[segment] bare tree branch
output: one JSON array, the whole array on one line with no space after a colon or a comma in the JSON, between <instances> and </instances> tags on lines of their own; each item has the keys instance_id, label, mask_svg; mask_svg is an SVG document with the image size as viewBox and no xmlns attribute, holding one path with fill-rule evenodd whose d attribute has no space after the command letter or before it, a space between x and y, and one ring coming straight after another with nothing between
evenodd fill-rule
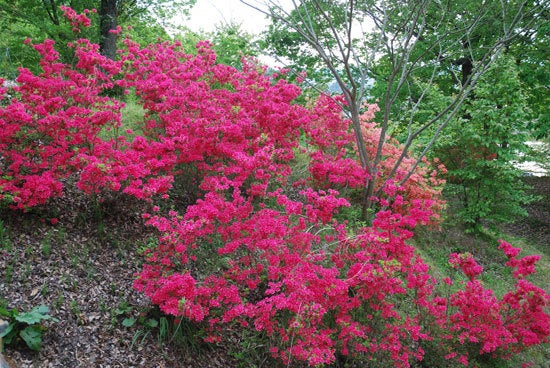
<instances>
[{"instance_id":1,"label":"bare tree branch","mask_svg":"<svg viewBox=\"0 0 550 368\"><path fill-rule=\"evenodd\" d=\"M317 0L292 0L292 13L275 0L239 0L245 4L268 16L297 33L317 54L320 60L330 72L342 92L354 132L361 164L375 179L382 159L383 146L393 131L391 121L406 121L407 136L400 156L386 179L393 179L414 142L422 135L430 134L416 162L403 180L407 181L446 127L454 118L482 75L490 66L502 48L519 34L523 22L536 14L541 5L535 5L528 0L523 1L515 9L516 13L511 17L510 1L501 0L501 12L498 20L502 26L500 34L492 44L481 45L475 51L472 46L478 39L478 30L489 14L489 5L494 6L495 2L481 2L474 13L461 13L464 9L457 8L458 13L452 13L454 3L429 0L373 0L368 7L355 0L328 2ZM367 87L375 62L382 54L388 59L390 69L384 80L387 86L381 102L383 112L380 124L381 132L374 157L369 157L361 131L360 113ZM427 95L432 89L436 77L448 63L449 75L456 85L456 92L448 104L427 121L419 125L414 119ZM404 91L411 88L419 70L424 70L424 75L428 75L416 100L412 103L407 120L392 118L392 109ZM459 61L447 55L462 51L462 82L452 69ZM341 20L339 12L329 13L330 6L340 6L345 15ZM372 181L366 183L368 197L372 195L374 186ZM360 29L359 35L354 34L356 23ZM366 23L373 27L367 31L363 28ZM321 30L316 21L322 22L325 28ZM369 51L367 39L373 41ZM426 63L432 54L433 62Z\"/></svg>"}]
</instances>

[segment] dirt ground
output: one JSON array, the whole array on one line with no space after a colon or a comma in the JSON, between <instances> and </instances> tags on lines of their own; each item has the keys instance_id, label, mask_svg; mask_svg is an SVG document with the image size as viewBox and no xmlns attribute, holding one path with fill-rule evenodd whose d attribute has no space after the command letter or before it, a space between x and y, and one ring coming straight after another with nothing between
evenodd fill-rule
<instances>
[{"instance_id":1,"label":"dirt ground","mask_svg":"<svg viewBox=\"0 0 550 368\"><path fill-rule=\"evenodd\" d=\"M527 207L528 213L528 217L519 221L509 224L503 226L503 230L513 235L526 238L534 242L550 251L550 176L541 177L530 176L524 178L525 182L533 189L529 193L542 197L539 200L532 203Z\"/></svg>"}]
</instances>

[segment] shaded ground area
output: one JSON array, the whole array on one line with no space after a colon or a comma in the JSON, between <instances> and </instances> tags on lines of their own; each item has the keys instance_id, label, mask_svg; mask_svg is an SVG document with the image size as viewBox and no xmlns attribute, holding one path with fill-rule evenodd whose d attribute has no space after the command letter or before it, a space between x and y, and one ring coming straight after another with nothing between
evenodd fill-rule
<instances>
[{"instance_id":1,"label":"shaded ground area","mask_svg":"<svg viewBox=\"0 0 550 368\"><path fill-rule=\"evenodd\" d=\"M16 347L6 347L4 355L23 367L125 367L226 367L231 361L224 348L215 349L196 346L201 343L191 330L179 335L191 342L177 345L193 345L177 349L170 342L172 331L163 330L164 342L159 344L158 338L161 326L152 323L159 323L160 314L155 316L147 299L132 288L135 273L140 270L140 251L145 246L149 235L140 215L145 205L120 198L111 199L114 203L103 203L103 214L98 221L97 212L90 200L71 193L72 203L59 199L47 210L35 211L23 214L5 210L0 213L0 243L0 305L24 312L38 305L47 305L58 322L47 322L43 348L39 353L32 352L22 344ZM131 327L124 327L123 320L136 317L136 322ZM129 213L125 208L133 208Z\"/></svg>"},{"instance_id":2,"label":"shaded ground area","mask_svg":"<svg viewBox=\"0 0 550 368\"><path fill-rule=\"evenodd\" d=\"M42 304L51 307L51 313L59 322L48 322L44 338L44 348L38 353L32 352L22 345L15 348L8 347L4 353L22 367L175 367L228 367L237 366L234 358L243 352L244 344L237 336L220 346L203 346L192 328L187 327L175 342L173 331L162 331L162 326L149 325L150 319L159 322L159 315L155 315L147 299L131 287L135 273L140 270L141 251L153 234L144 226L140 214L147 211L147 205L121 197L107 199L101 206L101 217L91 199L75 193L67 193L66 199L59 199L46 209L23 214L5 210L0 213L0 304L23 311ZM550 242L550 177L526 177L526 181L542 199L529 207L529 218L507 226L503 230L517 236L521 236L548 248ZM137 322L128 328L122 324L126 318L136 318ZM250 362L250 366L272 366L261 361ZM165 337L161 345L158 340L159 333ZM261 348L257 354L261 359Z\"/></svg>"},{"instance_id":3,"label":"shaded ground area","mask_svg":"<svg viewBox=\"0 0 550 368\"><path fill-rule=\"evenodd\" d=\"M533 189L529 192L534 195L540 196L540 200L534 202L529 205L527 209L529 214L527 218L518 221L514 223L503 226L503 230L511 234L519 237L523 237L541 246L546 247L548 251L550 247L550 176L541 177L531 176L524 178L525 182Z\"/></svg>"}]
</instances>

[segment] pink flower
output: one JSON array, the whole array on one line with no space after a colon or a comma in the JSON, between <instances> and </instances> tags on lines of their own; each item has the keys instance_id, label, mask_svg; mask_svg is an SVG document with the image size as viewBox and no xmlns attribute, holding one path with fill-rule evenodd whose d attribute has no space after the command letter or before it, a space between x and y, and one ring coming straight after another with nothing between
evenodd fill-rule
<instances>
[{"instance_id":1,"label":"pink flower","mask_svg":"<svg viewBox=\"0 0 550 368\"><path fill-rule=\"evenodd\" d=\"M468 253L464 253L460 254L456 253L452 253L449 258L449 262L452 266L456 268L460 268L467 277L471 280L475 279L478 275L482 273L483 269L480 265L479 266L473 258L472 254Z\"/></svg>"}]
</instances>

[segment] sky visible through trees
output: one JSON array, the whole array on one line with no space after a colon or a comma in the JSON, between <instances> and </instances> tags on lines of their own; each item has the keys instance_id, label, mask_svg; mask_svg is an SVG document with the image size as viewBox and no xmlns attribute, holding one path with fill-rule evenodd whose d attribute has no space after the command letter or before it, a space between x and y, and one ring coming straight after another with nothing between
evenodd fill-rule
<instances>
[{"instance_id":1,"label":"sky visible through trees","mask_svg":"<svg viewBox=\"0 0 550 368\"><path fill-rule=\"evenodd\" d=\"M244 30L251 33L258 33L265 29L269 23L268 19L261 15L256 11L246 6L237 0L198 0L196 4L191 11L191 16L189 20L180 20L192 30L198 30L202 29L206 31L214 31L216 27L221 24L227 24L232 22L241 23Z\"/></svg>"}]
</instances>

